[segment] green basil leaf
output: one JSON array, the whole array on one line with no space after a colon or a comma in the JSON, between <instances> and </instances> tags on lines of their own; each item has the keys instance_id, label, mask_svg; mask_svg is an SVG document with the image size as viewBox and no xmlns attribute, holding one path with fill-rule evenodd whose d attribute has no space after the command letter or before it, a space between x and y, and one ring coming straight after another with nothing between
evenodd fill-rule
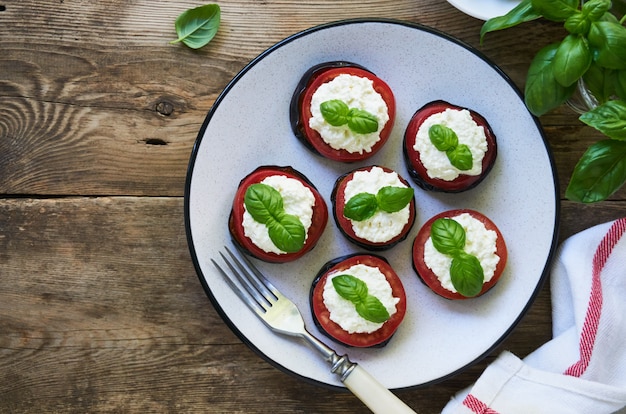
<instances>
[{"instance_id":1,"label":"green basil leaf","mask_svg":"<svg viewBox=\"0 0 626 414\"><path fill-rule=\"evenodd\" d=\"M351 275L345 274L332 277L332 284L339 296L353 303L357 303L365 300L368 295L368 288L365 282Z\"/></svg>"},{"instance_id":2,"label":"green basil leaf","mask_svg":"<svg viewBox=\"0 0 626 414\"><path fill-rule=\"evenodd\" d=\"M455 148L458 144L458 137L454 130L446 126L439 124L435 124L430 127L428 132L431 143L440 151L446 151L450 149Z\"/></svg>"},{"instance_id":3,"label":"green basil leaf","mask_svg":"<svg viewBox=\"0 0 626 414\"><path fill-rule=\"evenodd\" d=\"M604 15L610 9L612 4L611 0L591 0L585 2L582 7L582 12L589 20L594 21L600 20Z\"/></svg>"},{"instance_id":4,"label":"green basil leaf","mask_svg":"<svg viewBox=\"0 0 626 414\"><path fill-rule=\"evenodd\" d=\"M559 43L553 43L541 49L534 57L529 68L525 88L525 102L528 108L534 115L539 116L563 104L572 94L576 87L576 84L566 87L562 86L555 78L552 63L558 47Z\"/></svg>"},{"instance_id":5,"label":"green basil leaf","mask_svg":"<svg viewBox=\"0 0 626 414\"><path fill-rule=\"evenodd\" d=\"M626 101L618 100L611 100L595 108L588 112L581 115L579 119L584 123L598 130L612 139L626 141Z\"/></svg>"},{"instance_id":6,"label":"green basil leaf","mask_svg":"<svg viewBox=\"0 0 626 414\"><path fill-rule=\"evenodd\" d=\"M413 198L414 192L413 188L407 187L401 187L385 186L379 190L376 196L378 207L382 210L389 213L395 213L405 208L410 203Z\"/></svg>"},{"instance_id":7,"label":"green basil leaf","mask_svg":"<svg viewBox=\"0 0 626 414\"><path fill-rule=\"evenodd\" d=\"M618 23L606 21L597 21L592 24L588 35L588 39L593 55L594 60L601 66L610 69L615 69L619 70L626 69L626 28Z\"/></svg>"},{"instance_id":8,"label":"green basil leaf","mask_svg":"<svg viewBox=\"0 0 626 414\"><path fill-rule=\"evenodd\" d=\"M364 110L356 108L350 108L348 115L348 127L354 132L360 134L364 134L376 132L378 129L378 121L376 116Z\"/></svg>"},{"instance_id":9,"label":"green basil leaf","mask_svg":"<svg viewBox=\"0 0 626 414\"><path fill-rule=\"evenodd\" d=\"M592 63L589 68L582 78L586 87L597 100L601 103L605 102L610 99L615 92L616 72L613 70L604 68L593 62Z\"/></svg>"},{"instance_id":10,"label":"green basil leaf","mask_svg":"<svg viewBox=\"0 0 626 414\"><path fill-rule=\"evenodd\" d=\"M570 34L564 38L557 48L552 63L553 71L556 81L563 86L567 87L573 84L579 80L587 70L591 64L592 60L592 55L585 37L580 35L576 35Z\"/></svg>"},{"instance_id":11,"label":"green basil leaf","mask_svg":"<svg viewBox=\"0 0 626 414\"><path fill-rule=\"evenodd\" d=\"M458 169L463 171L470 170L473 164L473 157L468 145L462 144L454 148L445 152L451 164Z\"/></svg>"},{"instance_id":12,"label":"green basil leaf","mask_svg":"<svg viewBox=\"0 0 626 414\"><path fill-rule=\"evenodd\" d=\"M297 216L286 214L281 214L278 220L270 220L266 223L268 230L269 237L276 246L276 247L285 252L292 253L300 251L304 245L306 234L305 229L300 220Z\"/></svg>"},{"instance_id":13,"label":"green basil leaf","mask_svg":"<svg viewBox=\"0 0 626 414\"><path fill-rule=\"evenodd\" d=\"M249 186L246 190L244 197L244 203L247 211L257 222L265 224L270 220L276 220L283 211L283 200L281 194L274 188L268 185L260 183L256 183Z\"/></svg>"},{"instance_id":14,"label":"green basil leaf","mask_svg":"<svg viewBox=\"0 0 626 414\"><path fill-rule=\"evenodd\" d=\"M615 94L622 100L626 101L626 70L622 70L615 73L614 84Z\"/></svg>"},{"instance_id":15,"label":"green basil leaf","mask_svg":"<svg viewBox=\"0 0 626 414\"><path fill-rule=\"evenodd\" d=\"M559 22L563 22L570 16L577 12L580 0L531 0L532 6L536 12L540 13L546 19Z\"/></svg>"},{"instance_id":16,"label":"green basil leaf","mask_svg":"<svg viewBox=\"0 0 626 414\"><path fill-rule=\"evenodd\" d=\"M542 16L532 7L531 0L522 0L517 6L510 10L507 14L489 19L483 25L480 32L480 43L482 44L485 35L490 32L506 29L538 18Z\"/></svg>"},{"instance_id":17,"label":"green basil leaf","mask_svg":"<svg viewBox=\"0 0 626 414\"><path fill-rule=\"evenodd\" d=\"M570 200L585 203L592 203L605 200L620 188L626 181L626 142L611 139L607 139L596 142L589 147L578 162L572 174L571 179L566 190L565 196Z\"/></svg>"},{"instance_id":18,"label":"green basil leaf","mask_svg":"<svg viewBox=\"0 0 626 414\"><path fill-rule=\"evenodd\" d=\"M474 256L464 252L459 252L453 257L450 269L451 280L454 287L462 296L471 297L478 295L482 289L484 280L484 273L479 260Z\"/></svg>"},{"instance_id":19,"label":"green basil leaf","mask_svg":"<svg viewBox=\"0 0 626 414\"><path fill-rule=\"evenodd\" d=\"M346 124L348 121L348 117L349 109L346 103L337 99L326 101L320 105L320 110L323 117L326 122L333 126L340 126Z\"/></svg>"},{"instance_id":20,"label":"green basil leaf","mask_svg":"<svg viewBox=\"0 0 626 414\"><path fill-rule=\"evenodd\" d=\"M187 10L178 16L175 22L175 29L179 38L169 43L181 42L192 49L198 49L206 45L213 39L217 32L220 24L220 16L221 12L218 4L208 4Z\"/></svg>"},{"instance_id":21,"label":"green basil leaf","mask_svg":"<svg viewBox=\"0 0 626 414\"><path fill-rule=\"evenodd\" d=\"M382 323L388 320L390 316L387 310L379 299L372 295L368 295L364 300L355 304L356 311L361 317L369 321L376 323Z\"/></svg>"},{"instance_id":22,"label":"green basil leaf","mask_svg":"<svg viewBox=\"0 0 626 414\"><path fill-rule=\"evenodd\" d=\"M451 255L460 251L464 248L466 235L462 226L455 220L448 218L439 218L432 223L430 235L433 243L436 250L443 254L447 254Z\"/></svg>"},{"instance_id":23,"label":"green basil leaf","mask_svg":"<svg viewBox=\"0 0 626 414\"><path fill-rule=\"evenodd\" d=\"M618 18L610 12L606 12L599 20L600 21L604 21L619 24L621 24L620 20L616 19Z\"/></svg>"},{"instance_id":24,"label":"green basil leaf","mask_svg":"<svg viewBox=\"0 0 626 414\"><path fill-rule=\"evenodd\" d=\"M343 215L347 218L356 221L363 221L373 216L378 208L378 203L375 195L368 193L359 193L351 198L344 206Z\"/></svg>"},{"instance_id":25,"label":"green basil leaf","mask_svg":"<svg viewBox=\"0 0 626 414\"><path fill-rule=\"evenodd\" d=\"M565 29L572 34L586 35L591 25L591 20L585 15L581 12L576 12L576 13L568 17L564 24Z\"/></svg>"}]
</instances>

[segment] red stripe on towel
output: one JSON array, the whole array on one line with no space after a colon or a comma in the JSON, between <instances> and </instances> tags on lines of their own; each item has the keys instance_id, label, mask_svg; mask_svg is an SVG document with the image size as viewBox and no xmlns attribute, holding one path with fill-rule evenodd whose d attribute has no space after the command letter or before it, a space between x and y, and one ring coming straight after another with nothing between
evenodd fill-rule
<instances>
[{"instance_id":1,"label":"red stripe on towel","mask_svg":"<svg viewBox=\"0 0 626 414\"><path fill-rule=\"evenodd\" d=\"M470 409L476 414L500 414L495 410L490 408L483 402L471 394L468 394L463 401L463 405Z\"/></svg>"},{"instance_id":2,"label":"red stripe on towel","mask_svg":"<svg viewBox=\"0 0 626 414\"><path fill-rule=\"evenodd\" d=\"M626 231L626 218L622 218L614 222L600 243L594 255L592 265L592 283L589 302L581 334L579 345L580 359L569 367L563 374L578 377L584 374L590 362L598 330L602 308L602 303L603 299L602 294L601 273L614 247Z\"/></svg>"}]
</instances>

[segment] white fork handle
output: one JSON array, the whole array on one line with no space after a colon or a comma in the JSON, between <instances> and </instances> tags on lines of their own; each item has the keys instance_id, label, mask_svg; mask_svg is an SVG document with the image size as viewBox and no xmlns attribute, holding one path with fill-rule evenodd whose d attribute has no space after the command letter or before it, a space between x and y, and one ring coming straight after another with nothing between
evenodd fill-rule
<instances>
[{"instance_id":1,"label":"white fork handle","mask_svg":"<svg viewBox=\"0 0 626 414\"><path fill-rule=\"evenodd\" d=\"M417 414L390 391L381 384L357 363L343 381L346 387L351 391L375 414L404 414Z\"/></svg>"}]
</instances>

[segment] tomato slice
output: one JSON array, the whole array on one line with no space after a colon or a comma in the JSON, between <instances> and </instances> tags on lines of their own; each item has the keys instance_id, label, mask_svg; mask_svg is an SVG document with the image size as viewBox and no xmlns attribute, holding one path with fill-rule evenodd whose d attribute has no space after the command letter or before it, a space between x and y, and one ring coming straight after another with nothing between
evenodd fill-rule
<instances>
[{"instance_id":1,"label":"tomato slice","mask_svg":"<svg viewBox=\"0 0 626 414\"><path fill-rule=\"evenodd\" d=\"M426 264L424 260L424 246L430 236L432 224L439 218L452 218L464 213L469 213L474 218L482 222L488 230L492 230L497 233L496 248L496 254L501 258L496 267L494 274L490 281L483 284L483 288L476 297L482 295L492 288L499 280L504 270L507 260L507 249L505 241L500 231L494 223L487 217L481 213L470 209L457 209L443 212L436 215L427 221L418 233L414 241L412 251L413 267L420 279L433 291L437 294L447 299L458 300L469 298L458 293L452 292L442 286L437 276Z\"/></svg>"},{"instance_id":2,"label":"tomato slice","mask_svg":"<svg viewBox=\"0 0 626 414\"><path fill-rule=\"evenodd\" d=\"M292 98L290 108L290 116L292 129L297 138L308 148L319 155L339 162L354 162L363 160L372 156L382 148L390 136L394 123L396 110L395 105L395 98L391 89L386 83L364 67L348 62L338 61L324 63L316 66L307 71L299 83ZM312 116L310 109L311 99L316 90L323 84L331 81L341 74L348 74L367 78L373 80L373 87L382 97L388 108L389 119L380 133L380 140L372 147L370 152L357 153L351 153L345 150L334 149L325 142L317 131L309 127L308 121Z\"/></svg>"},{"instance_id":3,"label":"tomato slice","mask_svg":"<svg viewBox=\"0 0 626 414\"><path fill-rule=\"evenodd\" d=\"M368 166L356 169L338 178L331 194L332 210L334 219L339 229L346 238L358 246L369 250L376 251L386 250L406 239L415 222L416 214L415 198L413 198L410 204L410 213L409 220L400 233L388 241L384 242L373 242L357 236L353 230L351 220L347 218L343 215L344 206L348 200L345 200L345 190L346 186L352 179L355 173L359 171L370 171L375 166ZM399 179L408 187L411 185L402 177L398 174ZM380 167L386 172L390 173L394 171L386 167Z\"/></svg>"},{"instance_id":4,"label":"tomato slice","mask_svg":"<svg viewBox=\"0 0 626 414\"><path fill-rule=\"evenodd\" d=\"M367 254L353 254L332 260L324 265L314 280L310 292L310 304L314 322L320 331L333 340L345 345L355 347L382 347L386 345L398 328L406 313L406 295L402 282L387 260L379 256ZM372 267L377 267L385 276L391 287L393 296L400 299L396 306L396 312L383 325L380 329L371 333L354 333L350 334L330 319L330 313L323 302L323 291L328 276L347 269L358 264L362 264Z\"/></svg>"},{"instance_id":5,"label":"tomato slice","mask_svg":"<svg viewBox=\"0 0 626 414\"><path fill-rule=\"evenodd\" d=\"M328 222L328 208L323 198L312 183L301 173L291 167L260 166L242 180L235 195L229 219L229 231L234 241L245 251L261 260L276 263L282 263L296 260L311 250L319 240ZM298 180L313 192L315 203L313 209L312 224L308 231L308 236L301 251L292 253L278 254L271 252L266 252L257 246L245 235L243 226L244 202L245 192L250 185L261 182L268 176L281 175Z\"/></svg>"},{"instance_id":6,"label":"tomato slice","mask_svg":"<svg viewBox=\"0 0 626 414\"><path fill-rule=\"evenodd\" d=\"M407 127L404 138L403 152L406 165L410 175L418 186L425 190L455 193L465 191L475 187L486 177L492 168L497 155L497 148L496 137L486 119L473 110L468 109L474 121L484 129L487 141L487 150L482 162L482 174L475 176L462 174L452 181L429 177L420 159L420 154L414 150L416 135L420 127L427 118L434 114L442 112L449 108L458 110L467 109L438 99L425 105L414 114Z\"/></svg>"}]
</instances>

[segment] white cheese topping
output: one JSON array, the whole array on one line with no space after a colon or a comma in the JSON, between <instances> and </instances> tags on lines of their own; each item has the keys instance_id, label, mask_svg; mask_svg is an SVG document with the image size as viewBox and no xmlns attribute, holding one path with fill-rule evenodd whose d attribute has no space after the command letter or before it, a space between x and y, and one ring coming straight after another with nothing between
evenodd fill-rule
<instances>
[{"instance_id":1,"label":"white cheese topping","mask_svg":"<svg viewBox=\"0 0 626 414\"><path fill-rule=\"evenodd\" d=\"M392 239L398 235L409 221L410 215L410 206L408 205L398 212L390 213L379 210L369 219L361 221L355 221L351 220L352 228L356 236L374 243L383 243ZM346 184L344 195L346 202L359 193L370 193L375 195L382 187L388 186L408 188L399 178L396 172L387 172L379 167L374 167L367 171L358 171L353 174L353 178Z\"/></svg>"},{"instance_id":2,"label":"white cheese topping","mask_svg":"<svg viewBox=\"0 0 626 414\"><path fill-rule=\"evenodd\" d=\"M474 218L468 213L463 213L455 217L450 217L461 225L466 233L466 242L464 251L477 257L483 269L484 275L484 284L493 278L496 267L501 258L496 254L496 249L497 233L492 230L488 230L482 222ZM452 284L450 273L451 257L436 250L432 242L432 238L428 238L424 247L424 262L438 278L442 286L449 291L456 293L457 291Z\"/></svg>"},{"instance_id":3,"label":"white cheese topping","mask_svg":"<svg viewBox=\"0 0 626 414\"><path fill-rule=\"evenodd\" d=\"M341 74L329 82L322 84L312 96L311 109L312 116L309 120L309 126L318 132L326 143L334 149L339 150L343 149L351 153L357 153L370 152L372 148L380 139L380 133L389 119L387 106L381 95L373 89L373 81L367 78L345 74ZM339 99L346 103L349 108L358 108L366 111L378 118L378 130L372 133L364 134L354 134L347 125L337 126L332 126L325 121L321 113L320 106L324 101Z\"/></svg>"},{"instance_id":4,"label":"white cheese topping","mask_svg":"<svg viewBox=\"0 0 626 414\"><path fill-rule=\"evenodd\" d=\"M420 159L426 170L429 177L450 181L454 180L461 174L474 176L482 174L482 161L488 148L484 127L478 125L472 118L470 113L467 109L459 110L449 108L442 112L432 115L423 122L418 131L413 149L420 153ZM464 144L468 146L473 158L472 169L463 171L458 169L451 164L445 152L438 150L432 143L429 136L429 128L437 123L452 129L457 135L459 144Z\"/></svg>"},{"instance_id":5,"label":"white cheese topping","mask_svg":"<svg viewBox=\"0 0 626 414\"><path fill-rule=\"evenodd\" d=\"M312 223L313 212L313 208L315 204L315 198L311 190L301 183L299 180L280 175L267 176L261 183L268 185L276 189L281 195L283 199L283 205L285 212L298 217L305 228L305 241L308 236L308 231ZM244 234L257 246L264 251L279 254L285 254L287 253L277 248L269 237L268 230L265 224L255 221L251 215L245 210L243 216L243 222Z\"/></svg>"},{"instance_id":6,"label":"white cheese topping","mask_svg":"<svg viewBox=\"0 0 626 414\"><path fill-rule=\"evenodd\" d=\"M328 276L323 291L323 298L324 304L330 313L330 319L337 324L343 329L349 333L371 333L381 328L384 323L375 323L362 318L357 312L354 304L348 300L341 297L336 291L332 283L332 278L338 276L347 274L355 277L365 282L368 288L368 293L378 298L387 310L390 316L397 312L396 305L401 299L393 297L391 287L384 275L377 267L372 267L361 264L357 264L343 271L338 271Z\"/></svg>"}]
</instances>

